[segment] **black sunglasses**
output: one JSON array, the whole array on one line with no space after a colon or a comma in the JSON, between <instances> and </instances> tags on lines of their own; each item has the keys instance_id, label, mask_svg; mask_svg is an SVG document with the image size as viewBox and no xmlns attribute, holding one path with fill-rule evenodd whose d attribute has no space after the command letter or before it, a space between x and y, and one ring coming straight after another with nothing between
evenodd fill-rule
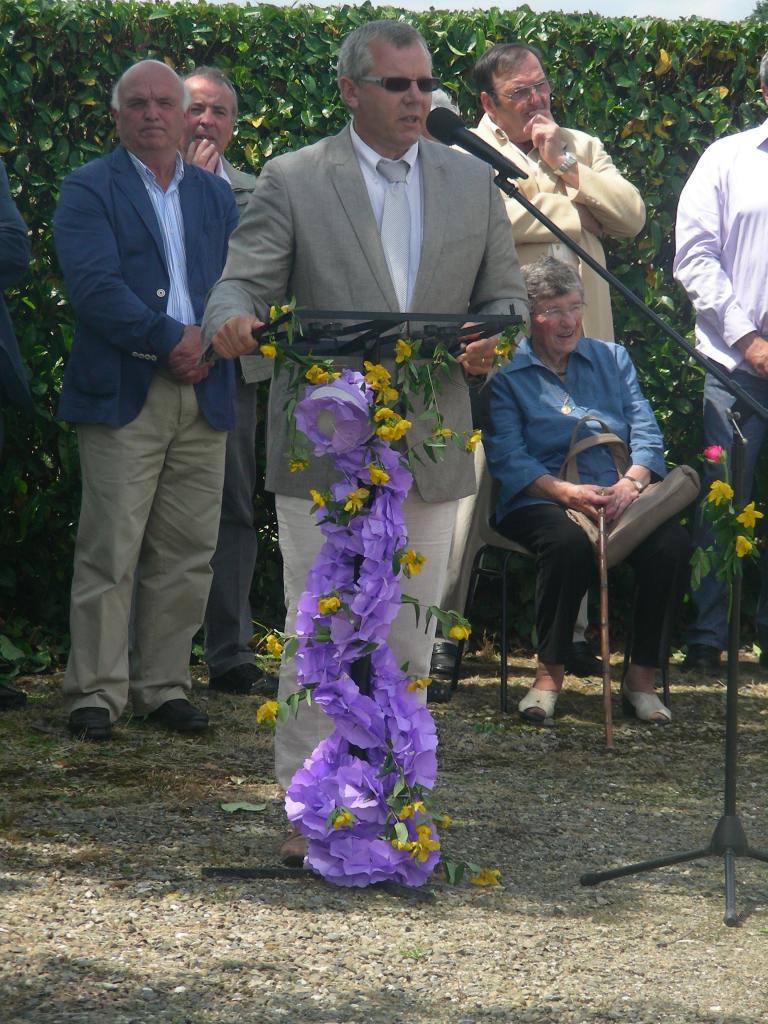
<instances>
[{"instance_id":1,"label":"black sunglasses","mask_svg":"<svg viewBox=\"0 0 768 1024\"><path fill-rule=\"evenodd\" d=\"M416 83L418 90L423 93L431 93L437 90L441 84L439 79L432 77L428 77L413 79L401 77L363 76L358 81L380 85L384 90L394 93L407 92L412 82Z\"/></svg>"}]
</instances>

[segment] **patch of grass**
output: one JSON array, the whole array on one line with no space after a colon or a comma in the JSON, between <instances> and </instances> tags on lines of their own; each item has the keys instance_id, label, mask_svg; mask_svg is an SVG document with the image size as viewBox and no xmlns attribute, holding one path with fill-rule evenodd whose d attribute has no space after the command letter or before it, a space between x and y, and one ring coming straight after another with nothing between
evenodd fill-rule
<instances>
[{"instance_id":1,"label":"patch of grass","mask_svg":"<svg viewBox=\"0 0 768 1024\"><path fill-rule=\"evenodd\" d=\"M412 947L404 947L400 949L400 954L403 959L418 961L428 956L430 952L419 946L414 946Z\"/></svg>"}]
</instances>

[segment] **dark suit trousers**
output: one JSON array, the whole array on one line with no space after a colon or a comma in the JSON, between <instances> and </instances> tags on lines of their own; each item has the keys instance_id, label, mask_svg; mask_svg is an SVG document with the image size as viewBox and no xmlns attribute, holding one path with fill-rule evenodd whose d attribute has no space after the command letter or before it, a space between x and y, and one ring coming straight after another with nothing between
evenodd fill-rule
<instances>
[{"instance_id":1,"label":"dark suit trousers","mask_svg":"<svg viewBox=\"0 0 768 1024\"><path fill-rule=\"evenodd\" d=\"M236 428L228 435L227 443L222 508L216 551L212 560L213 577L205 619L205 655L211 676L219 675L238 665L254 663L254 656L249 644L253 634L253 622L250 601L250 592L257 556L257 539L254 526L253 496L256 486L257 470L255 448L255 436L257 416L257 383L246 384L238 379L235 395Z\"/></svg>"},{"instance_id":2,"label":"dark suit trousers","mask_svg":"<svg viewBox=\"0 0 768 1024\"><path fill-rule=\"evenodd\" d=\"M497 528L500 533L523 545L535 554L537 572L536 589L536 609L537 649L540 660L555 664L564 664L570 652L573 627L583 595L597 580L598 573L594 551L584 531L568 517L563 506L542 503L523 507L508 514ZM688 582L691 546L688 532L674 519L663 524L639 545L627 558L635 573L637 592L634 614L633 663L656 668L660 660L659 643L665 615L678 609Z\"/></svg>"}]
</instances>

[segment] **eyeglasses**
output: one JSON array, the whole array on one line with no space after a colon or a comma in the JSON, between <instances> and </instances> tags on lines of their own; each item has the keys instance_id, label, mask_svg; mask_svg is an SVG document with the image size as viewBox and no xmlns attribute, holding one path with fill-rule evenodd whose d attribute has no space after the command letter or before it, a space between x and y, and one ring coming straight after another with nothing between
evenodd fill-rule
<instances>
[{"instance_id":1,"label":"eyeglasses","mask_svg":"<svg viewBox=\"0 0 768 1024\"><path fill-rule=\"evenodd\" d=\"M528 100L533 95L534 91L539 94L551 92L551 83L545 78L528 86L516 88L504 93L493 91L493 93L497 98L502 97L514 102L523 102Z\"/></svg>"},{"instance_id":2,"label":"eyeglasses","mask_svg":"<svg viewBox=\"0 0 768 1024\"><path fill-rule=\"evenodd\" d=\"M376 84L380 86L386 91L394 93L404 93L410 88L411 83L415 82L419 91L426 94L431 93L440 88L441 83L439 79L432 77L426 77L413 79L402 77L363 76L357 80L361 82Z\"/></svg>"},{"instance_id":3,"label":"eyeglasses","mask_svg":"<svg viewBox=\"0 0 768 1024\"><path fill-rule=\"evenodd\" d=\"M566 308L560 307L550 307L535 313L534 315L547 319L558 320L569 316L578 317L582 315L586 307L586 302L578 302L571 305Z\"/></svg>"}]
</instances>

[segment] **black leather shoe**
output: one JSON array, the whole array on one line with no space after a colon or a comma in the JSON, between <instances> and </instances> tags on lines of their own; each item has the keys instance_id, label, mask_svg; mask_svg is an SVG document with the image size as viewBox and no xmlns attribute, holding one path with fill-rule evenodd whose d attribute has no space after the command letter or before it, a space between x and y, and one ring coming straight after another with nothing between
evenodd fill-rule
<instances>
[{"instance_id":1,"label":"black leather shoe","mask_svg":"<svg viewBox=\"0 0 768 1024\"><path fill-rule=\"evenodd\" d=\"M602 661L594 655L586 641L572 642L571 652L565 663L565 672L582 678L597 676L602 676L603 670Z\"/></svg>"},{"instance_id":2,"label":"black leather shoe","mask_svg":"<svg viewBox=\"0 0 768 1024\"><path fill-rule=\"evenodd\" d=\"M100 707L83 707L75 710L69 715L68 727L72 736L83 740L94 741L111 739L112 727L108 710Z\"/></svg>"},{"instance_id":3,"label":"black leather shoe","mask_svg":"<svg viewBox=\"0 0 768 1024\"><path fill-rule=\"evenodd\" d=\"M457 644L443 640L438 640L433 645L430 672L430 676L443 678L452 679L456 663L458 648Z\"/></svg>"},{"instance_id":4,"label":"black leather shoe","mask_svg":"<svg viewBox=\"0 0 768 1024\"><path fill-rule=\"evenodd\" d=\"M208 716L185 699L178 698L166 701L145 717L147 721L181 733L195 733L205 731L209 726Z\"/></svg>"},{"instance_id":5,"label":"black leather shoe","mask_svg":"<svg viewBox=\"0 0 768 1024\"><path fill-rule=\"evenodd\" d=\"M427 686L427 702L445 704L451 701L453 693L450 683L440 680L435 680Z\"/></svg>"},{"instance_id":6,"label":"black leather shoe","mask_svg":"<svg viewBox=\"0 0 768 1024\"><path fill-rule=\"evenodd\" d=\"M219 692L234 695L258 695L272 697L276 695L278 682L275 676L265 674L253 663L245 663L236 666L217 676L211 677L209 683L209 689Z\"/></svg>"},{"instance_id":7,"label":"black leather shoe","mask_svg":"<svg viewBox=\"0 0 768 1024\"><path fill-rule=\"evenodd\" d=\"M27 703L27 694L0 683L0 711L15 709L22 707Z\"/></svg>"},{"instance_id":8,"label":"black leather shoe","mask_svg":"<svg viewBox=\"0 0 768 1024\"><path fill-rule=\"evenodd\" d=\"M708 645L690 644L685 658L681 665L683 671L716 676L721 673L721 653L719 649Z\"/></svg>"}]
</instances>

